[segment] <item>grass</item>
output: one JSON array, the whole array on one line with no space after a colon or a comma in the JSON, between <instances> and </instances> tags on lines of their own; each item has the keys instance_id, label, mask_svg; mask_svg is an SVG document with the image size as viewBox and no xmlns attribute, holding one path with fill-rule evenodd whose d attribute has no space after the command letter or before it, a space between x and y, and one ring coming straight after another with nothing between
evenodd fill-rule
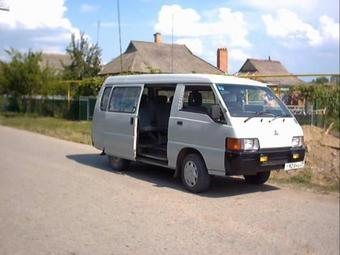
<instances>
[{"instance_id":1,"label":"grass","mask_svg":"<svg viewBox=\"0 0 340 255\"><path fill-rule=\"evenodd\" d=\"M48 117L40 117L32 115L28 115L9 113L2 113L0 116L0 125L13 127L39 133L50 136L70 141L87 144L91 144L91 125L92 125L90 121L71 121L63 119Z\"/></svg>"},{"instance_id":2,"label":"grass","mask_svg":"<svg viewBox=\"0 0 340 255\"><path fill-rule=\"evenodd\" d=\"M272 172L271 179L270 177L270 182L277 184L298 187L298 188L309 189L322 192L340 192L340 180L335 180L331 182L322 182L315 180L318 178L314 178L311 171L307 166L305 169L290 173L285 172L281 171L277 173L278 172Z\"/></svg>"},{"instance_id":3,"label":"grass","mask_svg":"<svg viewBox=\"0 0 340 255\"><path fill-rule=\"evenodd\" d=\"M62 139L85 144L91 144L91 121L71 121L57 118L47 117L39 117L32 115L28 115L8 113L0 115L0 125L9 126L27 130ZM288 173L281 171L279 173L273 172L270 179L271 183L296 187L306 189L310 189L322 192L339 192L340 185L339 184L339 180L333 180L335 182L321 183L314 180L318 178L313 178L311 171L307 167L304 170L296 172Z\"/></svg>"}]
</instances>

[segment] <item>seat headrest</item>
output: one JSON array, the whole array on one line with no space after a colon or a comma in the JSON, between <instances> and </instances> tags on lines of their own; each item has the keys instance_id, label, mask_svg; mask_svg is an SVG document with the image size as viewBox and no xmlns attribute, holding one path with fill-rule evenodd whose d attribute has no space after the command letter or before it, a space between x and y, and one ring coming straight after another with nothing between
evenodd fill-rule
<instances>
[{"instance_id":1,"label":"seat headrest","mask_svg":"<svg viewBox=\"0 0 340 255\"><path fill-rule=\"evenodd\" d=\"M165 104L167 101L167 96L161 95L160 95L155 98L155 102L158 104Z\"/></svg>"},{"instance_id":2,"label":"seat headrest","mask_svg":"<svg viewBox=\"0 0 340 255\"><path fill-rule=\"evenodd\" d=\"M228 94L223 94L223 98L225 101L226 102L237 102L237 96L234 94L226 93Z\"/></svg>"},{"instance_id":3,"label":"seat headrest","mask_svg":"<svg viewBox=\"0 0 340 255\"><path fill-rule=\"evenodd\" d=\"M189 95L188 102L188 106L201 106L202 104L202 97L201 93L200 93L197 91L192 91Z\"/></svg>"}]
</instances>

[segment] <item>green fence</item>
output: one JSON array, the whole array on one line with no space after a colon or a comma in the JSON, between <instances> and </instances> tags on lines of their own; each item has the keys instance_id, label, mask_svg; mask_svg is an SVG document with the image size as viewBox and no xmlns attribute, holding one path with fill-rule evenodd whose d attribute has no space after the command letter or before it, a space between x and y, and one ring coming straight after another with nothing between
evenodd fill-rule
<instances>
[{"instance_id":1,"label":"green fence","mask_svg":"<svg viewBox=\"0 0 340 255\"><path fill-rule=\"evenodd\" d=\"M96 97L79 97L68 100L67 97L61 96L52 96L44 97L40 96L26 97L10 97L2 96L0 99L0 107L1 111L6 112L14 112L35 114L39 116L47 116L63 118L73 120L92 120L93 114L94 109L96 101Z\"/></svg>"},{"instance_id":2,"label":"green fence","mask_svg":"<svg viewBox=\"0 0 340 255\"><path fill-rule=\"evenodd\" d=\"M44 97L40 96L26 97L12 97L0 96L0 107L1 111L5 111L27 113L31 113L40 116L47 116L63 118L73 120L92 120L93 116L93 113L96 101L96 97L88 97L82 96L69 100L64 96L52 96ZM325 127L325 114L319 114L320 111L312 108L306 111L304 107L292 106L288 106L295 116L298 121L301 125L313 125L321 127Z\"/></svg>"}]
</instances>

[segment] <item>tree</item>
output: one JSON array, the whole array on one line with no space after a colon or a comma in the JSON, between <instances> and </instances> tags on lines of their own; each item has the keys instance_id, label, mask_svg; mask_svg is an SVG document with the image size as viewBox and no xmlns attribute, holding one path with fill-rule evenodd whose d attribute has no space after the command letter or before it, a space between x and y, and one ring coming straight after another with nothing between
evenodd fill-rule
<instances>
[{"instance_id":1,"label":"tree","mask_svg":"<svg viewBox=\"0 0 340 255\"><path fill-rule=\"evenodd\" d=\"M26 53L22 53L12 48L5 52L9 55L10 61L7 63L0 63L1 71L0 84L1 90L0 88L1 93L7 94L9 97L14 110L20 110L29 111L31 103L31 96L40 94L45 86L49 84L52 79L52 74L48 68L41 68L40 64L42 52L34 52L30 50ZM24 104L22 104L20 99L22 96L26 96L28 100L23 100ZM23 105L24 109L20 109Z\"/></svg>"},{"instance_id":2,"label":"tree","mask_svg":"<svg viewBox=\"0 0 340 255\"><path fill-rule=\"evenodd\" d=\"M325 84L329 83L329 79L326 77L319 77L317 78L312 80L312 83L321 84Z\"/></svg>"},{"instance_id":3,"label":"tree","mask_svg":"<svg viewBox=\"0 0 340 255\"><path fill-rule=\"evenodd\" d=\"M80 80L84 78L96 76L100 70L101 56L101 50L97 44L91 45L88 41L88 39L84 36L84 32L80 34L80 39L76 41L75 34L72 34L70 43L66 49L67 53L70 55L72 62L69 66L64 66L64 78L69 79L73 79Z\"/></svg>"}]
</instances>

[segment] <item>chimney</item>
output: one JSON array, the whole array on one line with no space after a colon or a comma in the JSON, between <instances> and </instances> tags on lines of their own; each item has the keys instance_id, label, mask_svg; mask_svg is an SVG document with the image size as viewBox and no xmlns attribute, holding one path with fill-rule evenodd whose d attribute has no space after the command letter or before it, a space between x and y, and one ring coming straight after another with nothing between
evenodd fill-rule
<instances>
[{"instance_id":1,"label":"chimney","mask_svg":"<svg viewBox=\"0 0 340 255\"><path fill-rule=\"evenodd\" d=\"M227 48L218 48L217 53L217 66L219 69L225 73L228 73L228 53Z\"/></svg>"},{"instance_id":2,"label":"chimney","mask_svg":"<svg viewBox=\"0 0 340 255\"><path fill-rule=\"evenodd\" d=\"M158 32L154 34L154 42L158 44L161 44L163 42L161 33Z\"/></svg>"}]
</instances>

